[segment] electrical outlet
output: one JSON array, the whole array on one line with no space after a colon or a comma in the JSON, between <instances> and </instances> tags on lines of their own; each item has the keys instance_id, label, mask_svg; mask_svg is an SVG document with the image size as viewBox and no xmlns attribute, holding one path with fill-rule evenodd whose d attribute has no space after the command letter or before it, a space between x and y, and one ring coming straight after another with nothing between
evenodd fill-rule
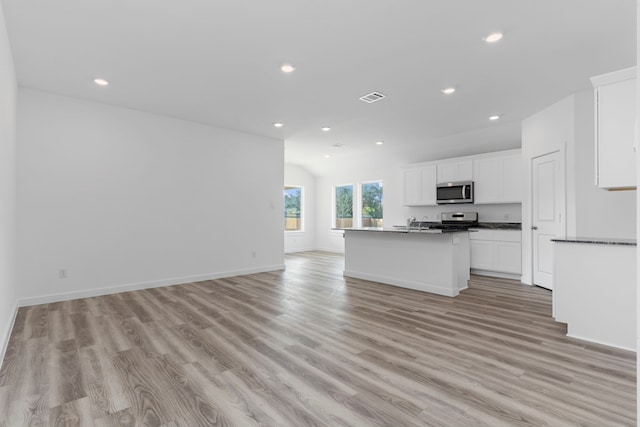
<instances>
[{"instance_id":1,"label":"electrical outlet","mask_svg":"<svg viewBox=\"0 0 640 427\"><path fill-rule=\"evenodd\" d=\"M252 258L256 258L256 251L252 251Z\"/></svg>"},{"instance_id":2,"label":"electrical outlet","mask_svg":"<svg viewBox=\"0 0 640 427\"><path fill-rule=\"evenodd\" d=\"M67 270L65 269L59 269L58 272L58 277L61 279L63 279L67 278Z\"/></svg>"}]
</instances>

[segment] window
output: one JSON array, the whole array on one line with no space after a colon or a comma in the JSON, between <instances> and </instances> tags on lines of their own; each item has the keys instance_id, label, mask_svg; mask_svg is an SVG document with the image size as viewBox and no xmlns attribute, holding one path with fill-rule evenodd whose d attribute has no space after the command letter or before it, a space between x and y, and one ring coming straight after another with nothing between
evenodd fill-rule
<instances>
[{"instance_id":1,"label":"window","mask_svg":"<svg viewBox=\"0 0 640 427\"><path fill-rule=\"evenodd\" d=\"M362 222L361 220L362 227L383 227L383 190L382 181L377 182L363 183L361 187L362 191Z\"/></svg>"},{"instance_id":2,"label":"window","mask_svg":"<svg viewBox=\"0 0 640 427\"><path fill-rule=\"evenodd\" d=\"M334 217L335 228L349 228L353 227L353 186L351 185L335 186L335 219Z\"/></svg>"},{"instance_id":3,"label":"window","mask_svg":"<svg viewBox=\"0 0 640 427\"><path fill-rule=\"evenodd\" d=\"M284 215L285 231L302 231L302 187L296 186L284 186Z\"/></svg>"}]
</instances>

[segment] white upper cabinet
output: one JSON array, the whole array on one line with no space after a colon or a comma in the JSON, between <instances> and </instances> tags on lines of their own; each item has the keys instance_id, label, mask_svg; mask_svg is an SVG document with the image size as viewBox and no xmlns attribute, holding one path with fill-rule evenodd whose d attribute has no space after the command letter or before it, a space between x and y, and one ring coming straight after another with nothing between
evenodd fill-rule
<instances>
[{"instance_id":1,"label":"white upper cabinet","mask_svg":"<svg viewBox=\"0 0 640 427\"><path fill-rule=\"evenodd\" d=\"M635 142L636 92L636 69L634 67L591 78L592 83L595 89L596 138L595 157L595 184L601 188L610 189L636 187Z\"/></svg>"},{"instance_id":2,"label":"white upper cabinet","mask_svg":"<svg viewBox=\"0 0 640 427\"><path fill-rule=\"evenodd\" d=\"M442 183L462 181L469 181L473 179L473 162L470 160L450 161L437 162L437 183Z\"/></svg>"},{"instance_id":3,"label":"white upper cabinet","mask_svg":"<svg viewBox=\"0 0 640 427\"><path fill-rule=\"evenodd\" d=\"M479 204L508 203L521 203L522 199L522 163L520 150L514 150L506 152L497 153L473 159L474 203Z\"/></svg>"},{"instance_id":4,"label":"white upper cabinet","mask_svg":"<svg viewBox=\"0 0 640 427\"><path fill-rule=\"evenodd\" d=\"M498 159L493 157L474 160L474 203L493 203L499 199L499 193L498 184L500 181L500 174L498 170Z\"/></svg>"},{"instance_id":5,"label":"white upper cabinet","mask_svg":"<svg viewBox=\"0 0 640 427\"><path fill-rule=\"evenodd\" d=\"M523 174L522 157L519 149L517 154L503 157L500 162L502 193L501 203L522 203L522 198Z\"/></svg>"},{"instance_id":6,"label":"white upper cabinet","mask_svg":"<svg viewBox=\"0 0 640 427\"><path fill-rule=\"evenodd\" d=\"M419 206L436 205L436 164L408 169L404 171L404 206Z\"/></svg>"},{"instance_id":7,"label":"white upper cabinet","mask_svg":"<svg viewBox=\"0 0 640 427\"><path fill-rule=\"evenodd\" d=\"M404 194L403 201L405 206L413 206L420 205L420 168L412 168L404 171Z\"/></svg>"},{"instance_id":8,"label":"white upper cabinet","mask_svg":"<svg viewBox=\"0 0 640 427\"><path fill-rule=\"evenodd\" d=\"M436 206L436 188L439 183L466 181L474 181L475 203L480 204L521 203L522 197L522 170L521 149L505 151L430 162L416 165L404 170L404 188L403 201L405 206Z\"/></svg>"}]
</instances>

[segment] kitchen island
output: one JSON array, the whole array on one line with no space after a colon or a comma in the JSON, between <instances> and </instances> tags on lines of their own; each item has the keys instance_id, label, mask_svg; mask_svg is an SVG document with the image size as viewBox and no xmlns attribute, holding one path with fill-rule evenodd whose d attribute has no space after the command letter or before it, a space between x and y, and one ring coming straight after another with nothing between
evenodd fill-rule
<instances>
[{"instance_id":1,"label":"kitchen island","mask_svg":"<svg viewBox=\"0 0 640 427\"><path fill-rule=\"evenodd\" d=\"M559 237L554 239L554 264L553 315L556 321L567 323L567 336L634 351L636 351L636 255L637 243L635 239L575 237Z\"/></svg>"},{"instance_id":2,"label":"kitchen island","mask_svg":"<svg viewBox=\"0 0 640 427\"><path fill-rule=\"evenodd\" d=\"M448 231L431 229L425 230L389 229L377 228L344 229L345 247L345 265L344 276L374 281L396 286L453 297L459 294L460 290L467 288L467 283L470 276L470 263L469 232L465 230Z\"/></svg>"}]
</instances>

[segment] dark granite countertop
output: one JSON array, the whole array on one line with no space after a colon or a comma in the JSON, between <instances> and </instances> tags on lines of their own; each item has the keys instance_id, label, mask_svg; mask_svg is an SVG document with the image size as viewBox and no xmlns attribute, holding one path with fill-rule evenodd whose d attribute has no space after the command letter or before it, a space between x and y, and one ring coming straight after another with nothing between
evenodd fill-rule
<instances>
[{"instance_id":1,"label":"dark granite countertop","mask_svg":"<svg viewBox=\"0 0 640 427\"><path fill-rule=\"evenodd\" d=\"M521 223L511 222L479 222L477 226L474 226L474 228L482 229L505 230L521 230L522 228Z\"/></svg>"},{"instance_id":2,"label":"dark granite countertop","mask_svg":"<svg viewBox=\"0 0 640 427\"><path fill-rule=\"evenodd\" d=\"M612 238L602 238L580 237L557 237L559 238L550 239L554 242L567 243L595 244L618 245L633 246L637 246L637 242L636 239Z\"/></svg>"},{"instance_id":3,"label":"dark granite countertop","mask_svg":"<svg viewBox=\"0 0 640 427\"><path fill-rule=\"evenodd\" d=\"M521 230L521 223L511 222L480 222L475 225L471 226L471 228L476 229L482 229L505 230ZM415 221L412 223L412 227L436 227L441 225L442 223L438 221ZM396 227L403 227L401 226L393 226Z\"/></svg>"},{"instance_id":4,"label":"dark granite countertop","mask_svg":"<svg viewBox=\"0 0 640 427\"><path fill-rule=\"evenodd\" d=\"M334 228L331 230L342 231L354 231L377 232L397 233L408 234L444 234L464 232L469 232L469 230L453 229L441 230L443 229L425 228L420 229L418 228L413 228L408 230L403 226L395 226L391 228L370 227L354 228Z\"/></svg>"}]
</instances>

